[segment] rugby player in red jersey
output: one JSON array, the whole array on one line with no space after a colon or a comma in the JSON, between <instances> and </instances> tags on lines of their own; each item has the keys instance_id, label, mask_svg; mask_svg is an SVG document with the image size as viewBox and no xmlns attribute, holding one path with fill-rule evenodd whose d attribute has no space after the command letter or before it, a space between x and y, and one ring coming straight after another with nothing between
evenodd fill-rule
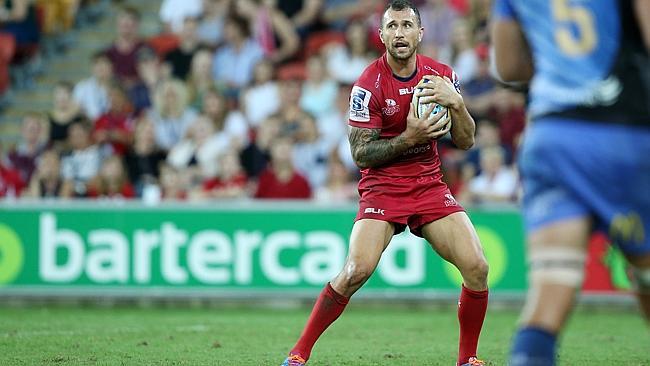
<instances>
[{"instance_id":1,"label":"rugby player in red jersey","mask_svg":"<svg viewBox=\"0 0 650 366\"><path fill-rule=\"evenodd\" d=\"M488 266L475 230L464 210L454 199L442 178L436 140L450 131L455 146L468 150L474 143L475 123L466 108L458 89L458 79L450 67L415 53L423 35L418 9L406 0L394 0L385 8L379 32L387 52L367 67L351 91L349 124L351 128L349 136L352 155L363 175L359 183L360 207L351 234L348 256L340 273L326 285L317 300L301 336L282 366L300 366L305 364L318 337L343 311L349 299L371 276L392 236L403 231L408 224L411 233L425 238L436 252L459 269L463 282L458 308L460 331L458 365L485 365L476 358L478 340L487 308L488 296L487 284ZM414 90L424 103L435 102L447 108L448 113L438 113L430 117L433 106L419 119L412 101Z\"/></svg>"}]
</instances>

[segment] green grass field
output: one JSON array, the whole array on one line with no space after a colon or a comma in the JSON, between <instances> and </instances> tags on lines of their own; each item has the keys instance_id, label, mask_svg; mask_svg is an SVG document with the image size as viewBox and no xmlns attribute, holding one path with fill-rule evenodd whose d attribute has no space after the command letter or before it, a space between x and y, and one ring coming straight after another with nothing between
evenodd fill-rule
<instances>
[{"instance_id":1,"label":"green grass field","mask_svg":"<svg viewBox=\"0 0 650 366\"><path fill-rule=\"evenodd\" d=\"M310 309L222 308L159 308L124 307L108 308L86 307L0 307L0 365L279 365L288 349L297 338ZM324 335L313 351L311 365L454 365L457 339L456 313L451 309L364 306L352 305ZM650 334L638 314L631 312L591 312L581 311L576 313L564 338L560 356L562 365L650 365ZM505 365L506 356L517 315L514 311L496 310L489 312L479 350L482 357L489 361L489 365Z\"/></svg>"}]
</instances>

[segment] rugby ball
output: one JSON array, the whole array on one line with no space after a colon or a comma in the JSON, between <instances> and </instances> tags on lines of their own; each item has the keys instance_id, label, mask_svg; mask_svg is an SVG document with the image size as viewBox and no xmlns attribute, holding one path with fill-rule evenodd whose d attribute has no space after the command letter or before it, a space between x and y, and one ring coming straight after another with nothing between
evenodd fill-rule
<instances>
[{"instance_id":1,"label":"rugby ball","mask_svg":"<svg viewBox=\"0 0 650 366\"><path fill-rule=\"evenodd\" d=\"M421 98L416 96L416 93L422 90L422 88L417 88L413 95L413 101L416 107L416 115L419 119L424 115L431 106L432 103L421 103L420 100ZM439 113L447 113L447 109L441 105L435 104L434 110L429 117L430 120ZM427 79L422 79L425 83L430 81Z\"/></svg>"}]
</instances>

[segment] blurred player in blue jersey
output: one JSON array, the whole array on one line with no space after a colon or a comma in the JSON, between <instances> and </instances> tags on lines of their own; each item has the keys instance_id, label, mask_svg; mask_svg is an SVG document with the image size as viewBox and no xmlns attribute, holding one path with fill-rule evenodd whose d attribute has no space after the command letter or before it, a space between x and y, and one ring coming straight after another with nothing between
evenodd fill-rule
<instances>
[{"instance_id":1,"label":"blurred player in blue jersey","mask_svg":"<svg viewBox=\"0 0 650 366\"><path fill-rule=\"evenodd\" d=\"M511 366L540 366L555 365L556 339L571 311L582 282L588 238L594 229L603 229L627 257L643 313L650 320L650 0L494 0L492 32L497 74L503 81L530 83L529 125L524 140L519 161L524 187L523 209L527 232L530 286L520 328L514 339L510 361Z\"/></svg>"}]
</instances>

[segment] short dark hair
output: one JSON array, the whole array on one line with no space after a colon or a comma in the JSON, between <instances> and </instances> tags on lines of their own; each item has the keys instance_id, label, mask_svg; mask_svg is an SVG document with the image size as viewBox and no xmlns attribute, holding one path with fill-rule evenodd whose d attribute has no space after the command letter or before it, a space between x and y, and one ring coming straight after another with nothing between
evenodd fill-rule
<instances>
[{"instance_id":1,"label":"short dark hair","mask_svg":"<svg viewBox=\"0 0 650 366\"><path fill-rule=\"evenodd\" d=\"M412 4L409 0L391 0L388 4L383 10L381 23L383 28L383 17L389 9L397 11L408 9L412 9L415 13L418 25L421 25L421 19L419 11L416 6Z\"/></svg>"},{"instance_id":2,"label":"short dark hair","mask_svg":"<svg viewBox=\"0 0 650 366\"><path fill-rule=\"evenodd\" d=\"M139 10L133 6L125 5L126 6L122 6L119 10L120 15L124 14L129 16L136 20L136 21L140 21L142 16Z\"/></svg>"},{"instance_id":3,"label":"short dark hair","mask_svg":"<svg viewBox=\"0 0 650 366\"><path fill-rule=\"evenodd\" d=\"M110 63L110 59L105 50L99 50L101 51L94 52L91 56L91 60L92 62L96 62L103 59L108 60Z\"/></svg>"},{"instance_id":4,"label":"short dark hair","mask_svg":"<svg viewBox=\"0 0 650 366\"><path fill-rule=\"evenodd\" d=\"M232 15L227 16L225 22L233 25L238 28L238 29L244 36L246 38L250 37L251 33L249 20L241 16L234 14L230 14Z\"/></svg>"},{"instance_id":5,"label":"short dark hair","mask_svg":"<svg viewBox=\"0 0 650 366\"><path fill-rule=\"evenodd\" d=\"M65 80L60 80L56 82L54 88L61 88L66 90L67 92L72 93L73 89L74 89L74 85L72 82Z\"/></svg>"}]
</instances>

